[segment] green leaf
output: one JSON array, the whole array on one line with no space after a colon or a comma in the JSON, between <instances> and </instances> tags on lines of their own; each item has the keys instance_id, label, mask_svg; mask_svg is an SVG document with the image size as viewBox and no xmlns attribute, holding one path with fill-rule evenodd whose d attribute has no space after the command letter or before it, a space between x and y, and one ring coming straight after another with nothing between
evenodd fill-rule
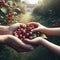
<instances>
[{"instance_id":1,"label":"green leaf","mask_svg":"<svg viewBox=\"0 0 60 60\"><path fill-rule=\"evenodd\" d=\"M7 8L2 7L1 10L5 15L7 12Z\"/></svg>"},{"instance_id":2,"label":"green leaf","mask_svg":"<svg viewBox=\"0 0 60 60\"><path fill-rule=\"evenodd\" d=\"M47 36L44 34L42 34L41 37L47 39Z\"/></svg>"}]
</instances>

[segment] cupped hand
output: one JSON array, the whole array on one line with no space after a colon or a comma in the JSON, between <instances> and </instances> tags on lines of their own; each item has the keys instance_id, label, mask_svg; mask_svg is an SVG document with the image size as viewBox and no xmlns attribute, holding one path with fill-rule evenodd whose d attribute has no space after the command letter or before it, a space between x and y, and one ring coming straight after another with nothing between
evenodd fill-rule
<instances>
[{"instance_id":1,"label":"cupped hand","mask_svg":"<svg viewBox=\"0 0 60 60\"><path fill-rule=\"evenodd\" d=\"M28 25L32 25L31 24L35 26L37 26L37 28L32 29L33 32L38 31L40 31L46 29L48 27L46 27L41 24L37 22L31 22L29 23L28 24Z\"/></svg>"},{"instance_id":2,"label":"cupped hand","mask_svg":"<svg viewBox=\"0 0 60 60\"><path fill-rule=\"evenodd\" d=\"M26 27L26 25L22 23L17 23L10 25L8 28L9 34L12 34L20 25L24 27Z\"/></svg>"},{"instance_id":3,"label":"cupped hand","mask_svg":"<svg viewBox=\"0 0 60 60\"><path fill-rule=\"evenodd\" d=\"M26 43L31 45L35 47L35 46L39 46L41 44L42 40L46 40L45 39L41 37L37 37L31 40L29 39L27 39L24 40Z\"/></svg>"},{"instance_id":4,"label":"cupped hand","mask_svg":"<svg viewBox=\"0 0 60 60\"><path fill-rule=\"evenodd\" d=\"M33 47L31 45L27 44L26 45L23 41L12 35L0 35L1 39L0 37L0 42L5 44L11 47L17 51L18 52L27 52L33 50Z\"/></svg>"}]
</instances>

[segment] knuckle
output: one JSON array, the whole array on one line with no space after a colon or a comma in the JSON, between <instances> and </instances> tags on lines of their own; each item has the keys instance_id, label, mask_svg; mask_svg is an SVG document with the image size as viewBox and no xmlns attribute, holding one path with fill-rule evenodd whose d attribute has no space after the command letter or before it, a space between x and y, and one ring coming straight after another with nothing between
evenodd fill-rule
<instances>
[{"instance_id":1,"label":"knuckle","mask_svg":"<svg viewBox=\"0 0 60 60\"><path fill-rule=\"evenodd\" d=\"M12 35L7 35L8 38L12 38L14 36Z\"/></svg>"}]
</instances>

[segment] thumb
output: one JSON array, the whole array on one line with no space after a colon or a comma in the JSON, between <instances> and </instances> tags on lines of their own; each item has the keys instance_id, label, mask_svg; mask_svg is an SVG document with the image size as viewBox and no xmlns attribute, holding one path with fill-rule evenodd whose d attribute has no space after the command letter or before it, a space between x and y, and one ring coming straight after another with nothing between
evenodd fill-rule
<instances>
[{"instance_id":1,"label":"thumb","mask_svg":"<svg viewBox=\"0 0 60 60\"><path fill-rule=\"evenodd\" d=\"M29 39L25 39L24 41L29 44L33 44L34 42L34 41Z\"/></svg>"}]
</instances>

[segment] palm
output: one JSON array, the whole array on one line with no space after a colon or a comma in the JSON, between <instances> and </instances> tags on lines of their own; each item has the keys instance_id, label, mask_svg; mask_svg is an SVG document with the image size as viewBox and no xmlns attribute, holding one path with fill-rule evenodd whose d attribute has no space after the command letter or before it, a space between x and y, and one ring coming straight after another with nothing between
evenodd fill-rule
<instances>
[{"instance_id":1,"label":"palm","mask_svg":"<svg viewBox=\"0 0 60 60\"><path fill-rule=\"evenodd\" d=\"M16 23L14 24L9 26L8 31L9 29L9 34L11 34L21 25L25 27L25 24L20 23Z\"/></svg>"}]
</instances>

